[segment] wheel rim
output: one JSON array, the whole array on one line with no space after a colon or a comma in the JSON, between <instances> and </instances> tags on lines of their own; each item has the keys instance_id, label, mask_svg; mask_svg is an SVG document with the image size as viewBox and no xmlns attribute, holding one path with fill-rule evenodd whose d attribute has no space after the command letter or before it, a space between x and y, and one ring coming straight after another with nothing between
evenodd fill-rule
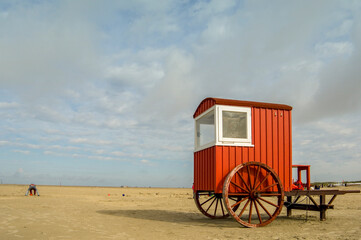
<instances>
[{"instance_id":1,"label":"wheel rim","mask_svg":"<svg viewBox=\"0 0 361 240\"><path fill-rule=\"evenodd\" d=\"M213 192L197 191L194 195L194 199L197 207L200 211L202 213L206 216L213 219L221 219L229 217L229 212L228 214L227 209L222 199L222 194L216 194ZM233 198L235 197L230 197L229 202L234 204L235 203L241 199L239 197ZM237 205L233 210L236 211L238 207Z\"/></svg>"},{"instance_id":2,"label":"wheel rim","mask_svg":"<svg viewBox=\"0 0 361 240\"><path fill-rule=\"evenodd\" d=\"M262 163L256 162L247 162L249 163L242 164L233 169L226 178L223 189L223 196L224 204L228 212L237 222L246 227L259 227L267 225L275 219L282 209L284 198L284 192L283 187L279 178L273 169ZM229 199L242 196L242 199L233 204ZM237 209L235 210L236 205Z\"/></svg>"}]
</instances>

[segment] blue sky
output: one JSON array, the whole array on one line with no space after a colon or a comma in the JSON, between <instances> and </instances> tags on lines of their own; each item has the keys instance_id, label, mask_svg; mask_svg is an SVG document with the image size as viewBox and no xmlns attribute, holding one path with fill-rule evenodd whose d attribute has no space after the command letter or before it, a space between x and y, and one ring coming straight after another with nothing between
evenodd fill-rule
<instances>
[{"instance_id":1,"label":"blue sky","mask_svg":"<svg viewBox=\"0 0 361 240\"><path fill-rule=\"evenodd\" d=\"M355 1L184 1L0 1L0 178L3 183L117 186L190 187L193 181L193 113L202 99L212 97L281 103L293 106L293 163L298 164L311 164L312 181L361 180L361 67L361 2Z\"/></svg>"}]
</instances>

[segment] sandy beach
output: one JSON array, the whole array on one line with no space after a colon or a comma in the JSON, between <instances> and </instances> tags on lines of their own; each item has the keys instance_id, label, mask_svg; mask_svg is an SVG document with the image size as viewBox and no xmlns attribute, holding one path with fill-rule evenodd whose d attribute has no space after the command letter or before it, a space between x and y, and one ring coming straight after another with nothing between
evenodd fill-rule
<instances>
[{"instance_id":1,"label":"sandy beach","mask_svg":"<svg viewBox=\"0 0 361 240\"><path fill-rule=\"evenodd\" d=\"M37 186L41 196L24 196L28 186L24 185L0 185L0 239L361 239L361 194L348 194L338 196L334 202L335 210L327 210L327 221L319 221L319 213L293 210L293 217L287 217L285 207L278 218L266 227L250 229L242 227L233 219L213 220L206 217L200 213L194 203L191 189L134 188L86 187L46 186ZM360 187L341 187L340 189L360 189Z\"/></svg>"}]
</instances>

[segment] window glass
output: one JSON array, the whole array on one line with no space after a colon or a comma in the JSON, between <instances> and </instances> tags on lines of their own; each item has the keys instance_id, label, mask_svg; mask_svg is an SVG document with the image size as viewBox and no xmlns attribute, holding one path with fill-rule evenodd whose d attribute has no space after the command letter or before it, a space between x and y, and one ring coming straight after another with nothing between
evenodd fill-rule
<instances>
[{"instance_id":1,"label":"window glass","mask_svg":"<svg viewBox=\"0 0 361 240\"><path fill-rule=\"evenodd\" d=\"M223 132L223 138L247 138L247 113L245 112L224 111L223 111L222 112Z\"/></svg>"},{"instance_id":2,"label":"window glass","mask_svg":"<svg viewBox=\"0 0 361 240\"><path fill-rule=\"evenodd\" d=\"M215 131L214 114L214 110L213 110L200 118L196 121L196 132L197 130L196 142L198 147L202 146L211 142L215 142Z\"/></svg>"}]
</instances>

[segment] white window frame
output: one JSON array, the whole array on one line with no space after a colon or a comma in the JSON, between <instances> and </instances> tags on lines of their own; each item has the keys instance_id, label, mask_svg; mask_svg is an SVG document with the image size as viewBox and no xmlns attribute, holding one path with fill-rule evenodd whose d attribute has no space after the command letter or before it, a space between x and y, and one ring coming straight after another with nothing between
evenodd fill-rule
<instances>
[{"instance_id":1,"label":"white window frame","mask_svg":"<svg viewBox=\"0 0 361 240\"><path fill-rule=\"evenodd\" d=\"M252 108L248 107L223 106L221 106L223 105L217 106L217 125L216 123L217 129L217 145L226 145L245 146L253 146L252 143L252 130L251 109ZM242 112L246 113L247 115L247 138L227 138L223 137L223 122L222 113L223 111Z\"/></svg>"},{"instance_id":2,"label":"white window frame","mask_svg":"<svg viewBox=\"0 0 361 240\"><path fill-rule=\"evenodd\" d=\"M195 126L194 129L195 138L194 139L195 143L195 147L194 152L199 151L210 147L216 145L217 138L216 134L217 124L217 115L216 108L217 107L213 106L195 118L194 125ZM214 110L214 130L215 128L214 135L214 140L210 142L200 146L198 144L197 137L197 120L201 118L213 110Z\"/></svg>"},{"instance_id":3,"label":"white window frame","mask_svg":"<svg viewBox=\"0 0 361 240\"><path fill-rule=\"evenodd\" d=\"M255 147L252 143L252 116L250 107L240 107L219 105L215 105L204 112L195 118L194 125L194 152L196 152L216 145L221 146L242 146ZM247 138L223 138L223 123L222 112L224 111L243 112L247 113ZM214 111L214 122L215 124L214 139L215 140L201 146L198 146L197 141L197 127L196 123L198 119L202 118L203 116L207 114L212 111Z\"/></svg>"}]
</instances>

